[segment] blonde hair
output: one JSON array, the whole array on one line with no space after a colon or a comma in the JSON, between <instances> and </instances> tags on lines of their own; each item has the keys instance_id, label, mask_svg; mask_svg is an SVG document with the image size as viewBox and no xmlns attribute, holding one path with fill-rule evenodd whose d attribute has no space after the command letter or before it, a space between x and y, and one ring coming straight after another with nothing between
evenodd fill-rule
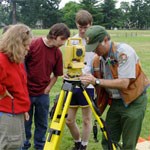
<instances>
[{"instance_id":1,"label":"blonde hair","mask_svg":"<svg viewBox=\"0 0 150 150\"><path fill-rule=\"evenodd\" d=\"M11 26L2 36L2 37L0 41L0 51L5 54L7 55L11 62L19 63L23 61L25 57L26 53L27 55L27 50L25 48L25 42L29 41L30 39L31 41L32 36L30 28L26 25L22 24L18 24Z\"/></svg>"},{"instance_id":2,"label":"blonde hair","mask_svg":"<svg viewBox=\"0 0 150 150\"><path fill-rule=\"evenodd\" d=\"M13 26L14 25L8 25L3 27L2 34L4 34L9 28Z\"/></svg>"}]
</instances>

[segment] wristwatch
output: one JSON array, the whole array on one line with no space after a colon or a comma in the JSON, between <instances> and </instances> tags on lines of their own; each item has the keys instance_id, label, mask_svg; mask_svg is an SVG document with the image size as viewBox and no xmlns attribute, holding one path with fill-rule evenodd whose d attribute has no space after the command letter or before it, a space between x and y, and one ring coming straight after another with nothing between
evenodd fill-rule
<instances>
[{"instance_id":1,"label":"wristwatch","mask_svg":"<svg viewBox=\"0 0 150 150\"><path fill-rule=\"evenodd\" d=\"M96 78L95 83L95 85L100 85L100 79Z\"/></svg>"}]
</instances>

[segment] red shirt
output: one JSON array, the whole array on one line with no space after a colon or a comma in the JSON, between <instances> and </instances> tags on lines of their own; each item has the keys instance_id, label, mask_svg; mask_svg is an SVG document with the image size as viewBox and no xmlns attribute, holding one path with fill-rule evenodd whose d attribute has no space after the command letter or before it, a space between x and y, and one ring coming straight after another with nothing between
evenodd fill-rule
<instances>
[{"instance_id":1,"label":"red shirt","mask_svg":"<svg viewBox=\"0 0 150 150\"><path fill-rule=\"evenodd\" d=\"M4 95L4 93L6 92L6 88L7 90L14 98L14 100L7 96L2 99L0 99L0 112L12 113L17 114L21 113L28 112L28 111L30 107L30 103L29 96L27 88L27 81L26 74L24 69L24 65L22 63L20 64L13 63L9 61L8 57L5 54L1 53L0 54L0 95Z\"/></svg>"},{"instance_id":2,"label":"red shirt","mask_svg":"<svg viewBox=\"0 0 150 150\"><path fill-rule=\"evenodd\" d=\"M30 49L26 58L25 61L27 73L27 78L29 94L31 96L36 96L40 95L44 93L44 89L47 87L50 82L50 76L52 72L53 72L55 76L61 76L63 73L63 69L62 54L59 48L54 48L56 47L51 48L46 46L44 43L42 38L36 38L38 39L34 39L31 44Z\"/></svg>"}]
</instances>

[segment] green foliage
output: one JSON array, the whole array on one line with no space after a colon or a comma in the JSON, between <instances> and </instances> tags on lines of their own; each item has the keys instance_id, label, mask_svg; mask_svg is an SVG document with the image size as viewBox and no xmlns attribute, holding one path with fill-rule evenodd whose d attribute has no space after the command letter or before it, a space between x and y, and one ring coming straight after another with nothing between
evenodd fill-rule
<instances>
[{"instance_id":1,"label":"green foliage","mask_svg":"<svg viewBox=\"0 0 150 150\"><path fill-rule=\"evenodd\" d=\"M31 0L25 0L27 1L19 0L14 0L12 1L6 1L8 2L4 5L0 4L1 7L5 6L6 8L4 9L8 9L8 15L11 16L11 19L9 18L9 22L7 22L2 18L3 19L2 22L4 22L6 24L13 24L17 22L21 22L26 24L32 27L36 27L35 26L38 21L41 23L41 27L46 28L47 28L54 24L55 22L56 24L59 20L60 15L58 10L59 6L60 0L35 0L37 1ZM7 17L8 18L7 14L5 17Z\"/></svg>"},{"instance_id":2,"label":"green foliage","mask_svg":"<svg viewBox=\"0 0 150 150\"><path fill-rule=\"evenodd\" d=\"M147 29L150 25L150 5L149 1L145 0L135 0L132 2L131 9L131 13L130 11L131 16L130 17L130 21L131 19L134 27L134 28L143 29Z\"/></svg>"},{"instance_id":3,"label":"green foliage","mask_svg":"<svg viewBox=\"0 0 150 150\"><path fill-rule=\"evenodd\" d=\"M116 1L112 0L104 0L104 3L101 5L103 14L103 24L107 29L111 29L112 28L117 27L117 26L116 22L118 18L116 17L118 16L117 9L115 9L115 7Z\"/></svg>"},{"instance_id":4,"label":"green foliage","mask_svg":"<svg viewBox=\"0 0 150 150\"><path fill-rule=\"evenodd\" d=\"M10 20L10 6L6 5L0 5L0 25L6 24L10 24L11 23Z\"/></svg>"},{"instance_id":5,"label":"green foliage","mask_svg":"<svg viewBox=\"0 0 150 150\"><path fill-rule=\"evenodd\" d=\"M75 21L75 16L77 11L81 8L80 5L74 2L68 2L63 9L59 10L61 11L61 14L63 14L62 19L62 21L68 25L69 27L73 29L74 28L76 28Z\"/></svg>"},{"instance_id":6,"label":"green foliage","mask_svg":"<svg viewBox=\"0 0 150 150\"><path fill-rule=\"evenodd\" d=\"M130 13L130 11L131 9L129 5L129 2L121 2L118 14L119 14L120 18L119 21L122 23L118 26L121 28L127 28L127 29L131 27L129 27L130 23L129 25L130 21L129 23L130 19L129 21Z\"/></svg>"},{"instance_id":7,"label":"green foliage","mask_svg":"<svg viewBox=\"0 0 150 150\"><path fill-rule=\"evenodd\" d=\"M55 23L59 22L63 22L67 24L70 28L75 28L75 25L74 20L76 12L80 9L85 9L89 11L92 15L93 17L93 24L95 25L97 24L105 26L108 29L114 28L125 29L123 28L130 29L149 29L150 27L150 9L149 0L132 0L132 3L125 2L121 2L121 4L120 8L116 8L116 0L106 0L102 1L96 0L80 0L80 4L73 1L69 1L63 8L59 9L59 5L61 0L0 0L0 24L1 27L4 24L12 24L17 22L21 22L26 24L33 28L48 28ZM1 2L5 2L5 4L2 4Z\"/></svg>"},{"instance_id":8,"label":"green foliage","mask_svg":"<svg viewBox=\"0 0 150 150\"><path fill-rule=\"evenodd\" d=\"M25 17L26 18L22 17L22 21L26 20L25 21L25 24L29 24L31 27L35 27L35 25L37 22L37 21L41 23L41 25L43 28L47 28L54 24L55 23L57 23L59 19L58 18L59 15L58 8L60 1L61 0L37 0L36 3L32 0L28 1L24 1L24 5L22 2L21 8L22 16L27 16ZM26 13L27 8L28 10ZM25 6L27 7L24 7Z\"/></svg>"},{"instance_id":9,"label":"green foliage","mask_svg":"<svg viewBox=\"0 0 150 150\"><path fill-rule=\"evenodd\" d=\"M93 24L97 25L95 24L101 24L102 22L103 15L102 12L99 1L97 0L82 0L80 1L81 7L81 8L86 10L90 12L92 14L93 18Z\"/></svg>"}]
</instances>

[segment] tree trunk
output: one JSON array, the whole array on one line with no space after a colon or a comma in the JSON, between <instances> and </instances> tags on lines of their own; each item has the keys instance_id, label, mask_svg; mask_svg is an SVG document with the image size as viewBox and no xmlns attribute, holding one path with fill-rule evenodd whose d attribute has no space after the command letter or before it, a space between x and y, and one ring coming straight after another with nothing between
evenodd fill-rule
<instances>
[{"instance_id":1,"label":"tree trunk","mask_svg":"<svg viewBox=\"0 0 150 150\"><path fill-rule=\"evenodd\" d=\"M12 24L16 24L17 23L16 16L16 2L13 0L12 3Z\"/></svg>"}]
</instances>

